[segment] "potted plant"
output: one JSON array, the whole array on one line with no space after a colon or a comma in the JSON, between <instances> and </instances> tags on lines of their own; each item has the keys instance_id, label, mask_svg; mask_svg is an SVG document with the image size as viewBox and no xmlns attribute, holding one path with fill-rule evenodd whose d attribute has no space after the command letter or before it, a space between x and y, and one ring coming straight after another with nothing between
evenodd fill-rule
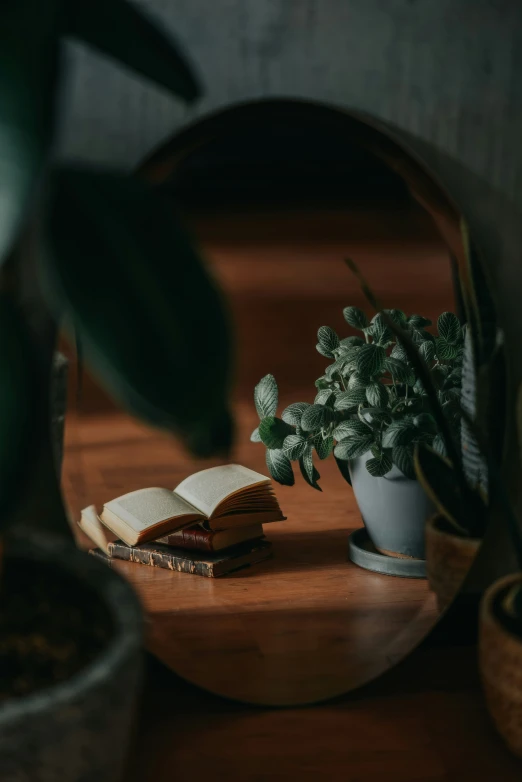
<instances>
[{"instance_id":1,"label":"potted plant","mask_svg":"<svg viewBox=\"0 0 522 782\"><path fill-rule=\"evenodd\" d=\"M381 552L391 556L423 558L425 549L425 520L434 511L430 499L416 479L414 464L415 447L422 442L444 456L445 447L423 383L399 340L388 324L393 323L410 337L427 368L445 417L455 431L460 426L459 405L464 333L458 318L446 311L438 318L436 336L427 330L432 322L419 315L406 316L400 309L385 310L369 320L361 309L349 305L343 312L346 323L361 334L340 338L333 329L323 326L319 329L317 351L331 362L316 383L317 393L313 403L296 402L285 409L279 419L276 414L278 389L273 375L266 375L255 388L254 399L261 423L252 435L253 441L261 441L267 448L267 466L273 478L280 483L292 486L294 479L291 461L298 461L304 480L318 490L319 473L313 463L314 452L320 460L333 455L345 480L352 485L365 526L374 545Z\"/></svg>"},{"instance_id":2,"label":"potted plant","mask_svg":"<svg viewBox=\"0 0 522 782\"><path fill-rule=\"evenodd\" d=\"M63 52L67 36L81 40L189 103L199 95L198 83L172 41L136 7L121 0L79 0L75 2L20 0L2 5L0 13L0 204L0 632L0 777L3 782L85 781L115 782L121 775L137 691L141 646L141 611L132 589L115 572L76 549L61 495L57 469L63 400L57 387L51 388L58 325L64 324L82 347L84 358L116 401L148 423L174 431L199 456L225 449L232 439L227 400L230 364L227 320L221 298L192 245L177 222L172 205L143 182L127 173L57 164L53 156L65 68ZM202 363L194 346L204 344L212 333L212 349ZM202 382L201 391L186 380L197 373Z\"/></svg>"},{"instance_id":3,"label":"potted plant","mask_svg":"<svg viewBox=\"0 0 522 782\"><path fill-rule=\"evenodd\" d=\"M517 572L494 582L485 593L481 601L479 621L479 664L481 677L489 711L498 730L511 751L522 758L522 528L506 495L499 475L494 486L502 497L505 516L509 523L513 547L518 566ZM517 409L519 448L522 444L522 384L519 388ZM490 469L495 479L496 471L490 461Z\"/></svg>"}]
</instances>

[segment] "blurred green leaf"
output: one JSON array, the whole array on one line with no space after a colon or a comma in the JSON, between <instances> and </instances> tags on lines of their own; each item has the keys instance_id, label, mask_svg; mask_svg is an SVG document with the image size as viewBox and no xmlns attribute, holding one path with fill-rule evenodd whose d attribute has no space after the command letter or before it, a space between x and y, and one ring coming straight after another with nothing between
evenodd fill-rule
<instances>
[{"instance_id":1,"label":"blurred green leaf","mask_svg":"<svg viewBox=\"0 0 522 782\"><path fill-rule=\"evenodd\" d=\"M232 427L227 400L231 371L230 334L223 300L197 253L175 218L171 203L135 177L66 168L55 173L48 201L48 231L41 263L46 292L57 315L66 314L78 332L85 349L85 357L109 393L128 410L151 424L176 431L196 454L204 456L230 447ZM212 335L212 350L207 349L209 335ZM197 378L197 382L187 382L187 378Z\"/></svg>"},{"instance_id":2,"label":"blurred green leaf","mask_svg":"<svg viewBox=\"0 0 522 782\"><path fill-rule=\"evenodd\" d=\"M124 0L71 0L66 2L65 33L82 41L188 102L192 102L201 95L200 87L190 65L171 34L159 20L153 19L144 9Z\"/></svg>"},{"instance_id":3,"label":"blurred green leaf","mask_svg":"<svg viewBox=\"0 0 522 782\"><path fill-rule=\"evenodd\" d=\"M285 439L289 435L294 434L293 428L282 420L276 417L267 417L260 422L259 429L259 434L262 441L265 446L270 449L282 449Z\"/></svg>"},{"instance_id":4,"label":"blurred green leaf","mask_svg":"<svg viewBox=\"0 0 522 782\"><path fill-rule=\"evenodd\" d=\"M308 446L299 461L301 472L303 477L308 484L318 491L322 491L321 487L316 482L321 478L319 473L313 464L313 455L312 448Z\"/></svg>"},{"instance_id":5,"label":"blurred green leaf","mask_svg":"<svg viewBox=\"0 0 522 782\"><path fill-rule=\"evenodd\" d=\"M253 442L258 443L262 442L261 439L259 432L259 427L256 427L252 433L250 437L250 441Z\"/></svg>"},{"instance_id":6,"label":"blurred green leaf","mask_svg":"<svg viewBox=\"0 0 522 782\"><path fill-rule=\"evenodd\" d=\"M15 241L27 212L30 208L37 192L52 142L55 122L59 68L58 29L59 0L15 0L2 4L0 15L0 262L4 261Z\"/></svg>"}]
</instances>

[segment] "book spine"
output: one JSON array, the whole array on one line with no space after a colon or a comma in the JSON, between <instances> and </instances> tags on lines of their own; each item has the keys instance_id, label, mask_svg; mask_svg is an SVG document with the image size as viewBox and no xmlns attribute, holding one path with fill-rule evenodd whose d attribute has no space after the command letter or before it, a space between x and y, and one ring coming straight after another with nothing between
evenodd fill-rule
<instances>
[{"instance_id":1,"label":"book spine","mask_svg":"<svg viewBox=\"0 0 522 782\"><path fill-rule=\"evenodd\" d=\"M215 577L214 567L214 563L210 562L196 562L184 557L178 557L168 552L144 550L135 547L131 547L119 542L109 543L108 549L110 557L124 560L140 564L208 577Z\"/></svg>"},{"instance_id":2,"label":"book spine","mask_svg":"<svg viewBox=\"0 0 522 782\"><path fill-rule=\"evenodd\" d=\"M201 551L214 551L213 543L214 533L201 528L197 529L187 528L176 533L159 538L157 542L166 545L174 546L179 548L196 550Z\"/></svg>"}]
</instances>

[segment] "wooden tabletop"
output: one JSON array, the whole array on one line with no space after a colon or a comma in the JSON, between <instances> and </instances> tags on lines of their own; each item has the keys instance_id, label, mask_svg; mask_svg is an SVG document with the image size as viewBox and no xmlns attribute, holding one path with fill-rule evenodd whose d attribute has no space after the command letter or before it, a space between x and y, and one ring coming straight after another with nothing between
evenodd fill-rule
<instances>
[{"instance_id":1,"label":"wooden tabletop","mask_svg":"<svg viewBox=\"0 0 522 782\"><path fill-rule=\"evenodd\" d=\"M347 532L360 523L350 491L331 464L321 463L323 495L304 485L276 490L289 521L266 529L274 544L275 559L236 576L215 581L128 564L119 565L139 590L147 613L147 644L167 665L150 658L125 782L214 779L232 782L278 779L409 782L480 782L520 780L522 767L505 750L490 723L479 686L474 646L457 646L450 635L443 646L428 642L374 682L319 706L282 709L246 706L204 691L201 686L235 698L288 702L298 694L301 701L321 699L362 683L397 661L420 641L433 619L433 603L425 583L367 573L346 562ZM239 431L234 460L264 471L262 446L249 444L247 434L253 426L252 386L265 373L274 372L282 390L280 409L294 400L309 401L324 362L313 349L318 325L328 324L342 330L342 306L364 302L341 262L346 253L356 258L387 305L432 316L453 306L447 255L425 218L414 215L332 215L207 221L201 237L230 300L237 331L239 361L234 399ZM68 418L63 488L73 513L91 502L100 504L128 490L149 485L173 486L200 466L167 437L147 429L114 412L103 395L95 392L85 398L86 416Z\"/></svg>"}]
</instances>

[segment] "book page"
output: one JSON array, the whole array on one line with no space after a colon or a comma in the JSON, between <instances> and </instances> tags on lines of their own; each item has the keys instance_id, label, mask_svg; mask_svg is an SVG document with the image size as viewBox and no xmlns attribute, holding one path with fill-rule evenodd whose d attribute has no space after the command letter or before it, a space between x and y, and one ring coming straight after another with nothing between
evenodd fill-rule
<instances>
[{"instance_id":1,"label":"book page","mask_svg":"<svg viewBox=\"0 0 522 782\"><path fill-rule=\"evenodd\" d=\"M187 478L178 485L174 492L209 517L224 499L251 486L266 484L270 484L270 479L263 475L243 466L235 464L229 464L203 470Z\"/></svg>"},{"instance_id":2,"label":"book page","mask_svg":"<svg viewBox=\"0 0 522 782\"><path fill-rule=\"evenodd\" d=\"M155 487L138 490L131 492L105 504L104 507L118 517L133 530L138 533L170 518L176 518L187 515L202 515L200 511L169 489Z\"/></svg>"},{"instance_id":3,"label":"book page","mask_svg":"<svg viewBox=\"0 0 522 782\"><path fill-rule=\"evenodd\" d=\"M97 513L95 506L91 505L81 511L81 518L78 525L87 536L104 552L108 554L108 544L116 539L116 536L104 527Z\"/></svg>"}]
</instances>

